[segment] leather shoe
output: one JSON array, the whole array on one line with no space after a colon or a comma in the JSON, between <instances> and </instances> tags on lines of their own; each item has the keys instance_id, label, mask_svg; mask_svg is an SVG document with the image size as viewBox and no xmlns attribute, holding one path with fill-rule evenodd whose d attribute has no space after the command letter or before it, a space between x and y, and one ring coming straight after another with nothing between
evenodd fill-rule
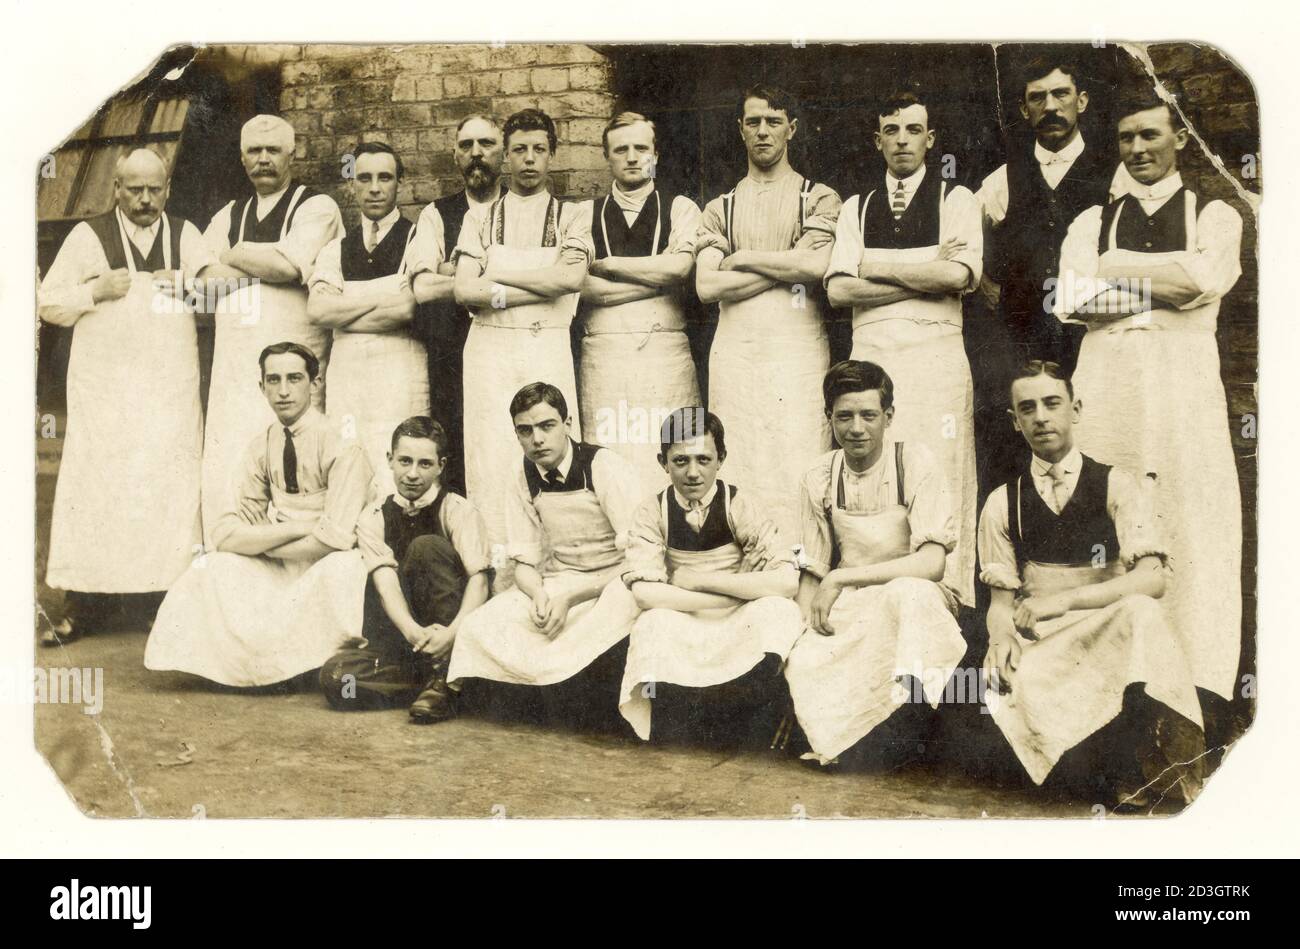
<instances>
[{"instance_id":1,"label":"leather shoe","mask_svg":"<svg viewBox=\"0 0 1300 949\"><path fill-rule=\"evenodd\" d=\"M83 635L79 627L73 624L69 619L65 618L56 625L46 626L40 633L38 637L38 646L47 648L65 645L75 641Z\"/></svg>"},{"instance_id":2,"label":"leather shoe","mask_svg":"<svg viewBox=\"0 0 1300 949\"><path fill-rule=\"evenodd\" d=\"M410 722L417 724L434 724L454 718L457 714L456 695L449 687L446 680L446 668L444 665L427 683L409 708Z\"/></svg>"}]
</instances>

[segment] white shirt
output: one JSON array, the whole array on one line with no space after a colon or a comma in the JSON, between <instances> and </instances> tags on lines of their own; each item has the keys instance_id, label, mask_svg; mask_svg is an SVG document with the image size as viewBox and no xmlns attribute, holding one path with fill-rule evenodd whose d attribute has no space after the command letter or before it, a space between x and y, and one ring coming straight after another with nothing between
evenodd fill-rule
<instances>
[{"instance_id":1,"label":"white shirt","mask_svg":"<svg viewBox=\"0 0 1300 949\"><path fill-rule=\"evenodd\" d=\"M695 202L685 196L679 195L673 199L669 217L670 232L663 253L668 254L683 252L694 254L696 247L696 235L700 225L701 210ZM655 192L655 183L652 179L633 191L623 191L616 182L611 187L610 198L622 212L629 227L633 225L647 202ZM603 213L605 197L595 199L595 213ZM593 213L592 202L582 202L588 216Z\"/></svg>"},{"instance_id":2,"label":"white shirt","mask_svg":"<svg viewBox=\"0 0 1300 949\"><path fill-rule=\"evenodd\" d=\"M708 510L715 498L718 490L718 483L716 479L707 494L698 501L692 501L683 496L674 486L672 487L673 495L679 507L685 511L691 511L696 505L702 510Z\"/></svg>"},{"instance_id":3,"label":"white shirt","mask_svg":"<svg viewBox=\"0 0 1300 949\"><path fill-rule=\"evenodd\" d=\"M1055 190L1078 158L1084 152L1085 142L1081 132L1058 151L1052 153L1035 140L1034 155L1044 179L1051 189ZM1007 164L1003 164L985 178L977 195L986 217L994 224L1000 224L1005 218L1009 202L1009 190L1007 174Z\"/></svg>"},{"instance_id":4,"label":"white shirt","mask_svg":"<svg viewBox=\"0 0 1300 949\"><path fill-rule=\"evenodd\" d=\"M399 209L395 206L390 212L378 221L378 230L373 243L369 245L370 251L385 239L393 226L401 216ZM362 229L363 247L370 241L373 231L374 222L364 217L361 223Z\"/></svg>"},{"instance_id":5,"label":"white shirt","mask_svg":"<svg viewBox=\"0 0 1300 949\"><path fill-rule=\"evenodd\" d=\"M504 219L504 245L513 248L532 248L542 246L552 195L545 189L533 195L521 196L513 192L506 192L501 202ZM560 204L556 246L560 248L562 263L581 262L589 264L594 255L591 233L591 212L588 202L565 202ZM477 260L481 271L486 265L487 249L493 242L491 204L470 208L465 217L454 256L457 262L466 257Z\"/></svg>"},{"instance_id":6,"label":"white shirt","mask_svg":"<svg viewBox=\"0 0 1300 949\"><path fill-rule=\"evenodd\" d=\"M150 225L146 227L136 226L119 208L115 208L115 212L129 239L140 252L142 256L147 258L152 249L161 224L161 215ZM175 261L172 266L177 266Z\"/></svg>"},{"instance_id":7,"label":"white shirt","mask_svg":"<svg viewBox=\"0 0 1300 949\"><path fill-rule=\"evenodd\" d=\"M1051 474L1053 463L1034 455L1031 461L1031 474L1035 488L1039 495L1053 512L1059 514L1072 496L1077 485L1082 463L1082 454L1075 448L1058 464L1066 491L1065 499L1058 505L1055 490L1055 482Z\"/></svg>"},{"instance_id":8,"label":"white shirt","mask_svg":"<svg viewBox=\"0 0 1300 949\"><path fill-rule=\"evenodd\" d=\"M909 207L912 199L926 175L926 167L923 163L910 177L901 180L895 177L892 172L886 171L885 179L888 192L887 196L889 204L892 211L895 193L901 183L903 190L904 210Z\"/></svg>"},{"instance_id":9,"label":"white shirt","mask_svg":"<svg viewBox=\"0 0 1300 949\"><path fill-rule=\"evenodd\" d=\"M332 240L344 236L344 227L339 209L333 198L326 194L319 194L302 200L294 214L292 223L283 239L263 245L277 250L299 271L301 285L306 286L310 278L313 265L322 248ZM216 257L230 249L229 233L235 201L230 201L215 214L202 236ZM287 190L287 186L275 195L257 196L255 212L259 220L265 217Z\"/></svg>"},{"instance_id":10,"label":"white shirt","mask_svg":"<svg viewBox=\"0 0 1300 949\"><path fill-rule=\"evenodd\" d=\"M342 234L326 244L320 251L313 265L310 278L306 282L310 293L343 294L345 282L342 269L342 243L346 235ZM399 209L395 207L391 212L379 221L379 230L375 246L384 240L401 216ZM399 285L401 289L410 289L410 272L399 266ZM363 230L363 241L372 224L371 220L363 217L359 225ZM409 259L409 242L403 258L403 264ZM412 243L415 237L409 235Z\"/></svg>"},{"instance_id":11,"label":"white shirt","mask_svg":"<svg viewBox=\"0 0 1300 949\"><path fill-rule=\"evenodd\" d=\"M265 195L258 193L256 197L254 212L258 221L263 220L272 211L288 189L288 182L284 187L273 193Z\"/></svg>"}]
</instances>

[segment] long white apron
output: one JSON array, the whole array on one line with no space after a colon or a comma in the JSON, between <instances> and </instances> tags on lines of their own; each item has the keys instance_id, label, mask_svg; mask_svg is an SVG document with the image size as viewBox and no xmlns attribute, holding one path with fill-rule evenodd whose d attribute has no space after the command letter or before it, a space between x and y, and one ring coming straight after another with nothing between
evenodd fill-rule
<instances>
[{"instance_id":1,"label":"long white apron","mask_svg":"<svg viewBox=\"0 0 1300 949\"><path fill-rule=\"evenodd\" d=\"M829 347L822 311L815 297L781 284L747 300L720 303L720 318L710 352L709 409L723 421L726 431L728 479L743 485L792 546L799 536L799 487L803 473L826 451L830 441L828 422L823 410L822 382L829 365Z\"/></svg>"},{"instance_id":2,"label":"long white apron","mask_svg":"<svg viewBox=\"0 0 1300 949\"><path fill-rule=\"evenodd\" d=\"M700 395L680 298L672 293L610 307L592 306L585 313L585 334L581 346L580 396L587 441L612 449L631 464L639 477L640 496L647 496L667 486L668 478L657 459L660 446L659 429L664 419L676 408L700 404Z\"/></svg>"},{"instance_id":3,"label":"long white apron","mask_svg":"<svg viewBox=\"0 0 1300 949\"><path fill-rule=\"evenodd\" d=\"M973 424L973 389L969 363L963 346L961 301L957 295L937 295L891 303L879 307L854 309L852 359L871 361L883 367L893 381L895 413L890 428L895 440L927 446L938 463L958 517L958 543L947 559L944 581L966 606L974 606L975 545L977 490ZM861 259L874 262L919 263L934 261L938 245L903 249L867 247Z\"/></svg>"},{"instance_id":4,"label":"long white apron","mask_svg":"<svg viewBox=\"0 0 1300 949\"><path fill-rule=\"evenodd\" d=\"M205 544L212 549L211 531L231 500L243 454L250 442L276 420L261 390L258 359L265 346L288 340L305 346L318 356L322 381L326 376L329 354L330 330L312 324L307 316L307 291L300 283L274 284L259 280L220 300L215 318L215 341L204 437L202 489L202 508ZM323 412L325 405L325 386L323 382L312 404ZM291 214L286 213L281 239L286 235ZM241 221L238 240L243 240L245 221Z\"/></svg>"},{"instance_id":5,"label":"long white apron","mask_svg":"<svg viewBox=\"0 0 1300 949\"><path fill-rule=\"evenodd\" d=\"M507 493L512 489L522 454L508 409L514 394L526 384L541 381L557 386L565 397L574 420L573 439L581 441L581 428L569 328L580 296L574 292L545 303L498 309L487 308L475 311L464 349L464 409L466 481L468 496L481 513L492 545L506 543L505 512ZM494 269L537 269L554 265L561 255L558 247L515 248L493 243L488 247L485 277L491 279Z\"/></svg>"},{"instance_id":6,"label":"long white apron","mask_svg":"<svg viewBox=\"0 0 1300 949\"><path fill-rule=\"evenodd\" d=\"M1215 336L1219 302L1187 310L1158 309L1116 321L1091 325L1083 340L1073 385L1084 406L1076 440L1092 455L1112 465L1158 476L1154 506L1170 555L1172 582L1161 601L1189 662L1196 684L1229 699L1233 696L1241 644L1241 498ZM1175 255L1109 250L1100 256L1102 266L1113 264L1146 268L1170 261ZM1189 249L1196 247L1195 209L1191 209L1187 229Z\"/></svg>"},{"instance_id":7,"label":"long white apron","mask_svg":"<svg viewBox=\"0 0 1300 949\"><path fill-rule=\"evenodd\" d=\"M949 678L965 653L966 645L955 619L956 601L942 584L918 578L898 578L885 584L842 591L829 616L835 634L827 637L807 628L789 653L785 671L798 720L812 746L812 756L826 764L871 732L908 699L908 691L900 684L905 675L920 680L926 701L937 708ZM875 513L848 512L834 502L842 471L843 452L835 452L827 496L833 534L840 551L840 563L846 567L866 566L906 556L911 548L907 509L896 502Z\"/></svg>"},{"instance_id":8,"label":"long white apron","mask_svg":"<svg viewBox=\"0 0 1300 949\"><path fill-rule=\"evenodd\" d=\"M652 704L649 684L661 682L696 688L718 685L735 680L757 666L769 653L784 660L804 629L798 605L787 597L767 596L737 606L690 613L666 609L654 609L643 612L633 625L620 695L620 712L642 740L650 739ZM735 542L707 551L666 550L670 575L682 566L705 571L738 572L743 553ZM663 516L664 532L667 537L667 495L665 491ZM725 485L719 485L726 505L730 501Z\"/></svg>"},{"instance_id":9,"label":"long white apron","mask_svg":"<svg viewBox=\"0 0 1300 949\"><path fill-rule=\"evenodd\" d=\"M472 677L519 684L550 685L570 679L627 636L639 612L634 597L617 576L606 585L599 597L572 607L561 630L550 640L531 621L532 599L516 588L496 596L465 618L457 635L448 671L449 682ZM542 492L535 500L553 553L543 572L545 590L552 597L578 587L591 571L606 569L619 563L623 555L609 544L594 544L591 539L610 533L610 526L591 490L567 492Z\"/></svg>"},{"instance_id":10,"label":"long white apron","mask_svg":"<svg viewBox=\"0 0 1300 949\"><path fill-rule=\"evenodd\" d=\"M1064 753L1113 720L1122 710L1124 692L1129 684L1142 683L1147 694L1202 728L1200 707L1184 652L1156 600L1145 596L1128 596L1102 609L1074 611L1036 626L1037 641L1021 638L1022 653L1018 667L1010 678L1010 693L1002 696L989 689L985 695L986 706L1034 782L1041 784ZM1047 565L1031 562L1025 565L1023 595L1044 595L1105 581L1125 572L1117 561L1104 567Z\"/></svg>"},{"instance_id":11,"label":"long white apron","mask_svg":"<svg viewBox=\"0 0 1300 949\"><path fill-rule=\"evenodd\" d=\"M431 410L426 347L405 328L383 333L353 333L334 330L327 381L329 388L328 418L348 440L360 440L375 474L375 490L384 497L395 490L387 457L395 427L410 416L427 416ZM345 280L343 298L365 298L399 291L402 279L401 273L370 280Z\"/></svg>"},{"instance_id":12,"label":"long white apron","mask_svg":"<svg viewBox=\"0 0 1300 949\"><path fill-rule=\"evenodd\" d=\"M159 610L146 647L145 664L147 669L182 671L230 686L257 686L277 683L321 666L331 655L360 635L367 572L358 549L330 553L315 562L283 561L268 557L219 552L201 558L172 586ZM290 495L272 485L274 520L314 522L323 510L327 491Z\"/></svg>"},{"instance_id":13,"label":"long white apron","mask_svg":"<svg viewBox=\"0 0 1300 949\"><path fill-rule=\"evenodd\" d=\"M184 572L199 551L199 486L202 440L198 354L194 316L173 296L153 292L150 273L137 271L127 238L122 235L132 282L128 293L118 300L102 302L75 323L67 379L67 423L55 495L46 581L53 588L88 592L125 593L165 590ZM162 216L161 233L165 269L173 269L169 220Z\"/></svg>"}]
</instances>

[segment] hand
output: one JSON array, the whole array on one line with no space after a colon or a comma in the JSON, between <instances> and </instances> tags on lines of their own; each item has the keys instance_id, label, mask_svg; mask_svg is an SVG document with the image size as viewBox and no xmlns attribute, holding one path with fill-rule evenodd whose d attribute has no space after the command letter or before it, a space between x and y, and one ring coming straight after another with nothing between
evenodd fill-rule
<instances>
[{"instance_id":1,"label":"hand","mask_svg":"<svg viewBox=\"0 0 1300 949\"><path fill-rule=\"evenodd\" d=\"M1039 638L1035 630L1036 625L1040 622L1057 618L1069 611L1069 604L1058 594L1043 596L1032 596L1026 597L1018 602L1013 613L1013 624L1028 639L1035 640Z\"/></svg>"},{"instance_id":2,"label":"hand","mask_svg":"<svg viewBox=\"0 0 1300 949\"><path fill-rule=\"evenodd\" d=\"M598 276L608 278L608 264L604 258L593 260L589 268L589 273Z\"/></svg>"},{"instance_id":3,"label":"hand","mask_svg":"<svg viewBox=\"0 0 1300 949\"><path fill-rule=\"evenodd\" d=\"M1017 637L1013 635L990 636L989 645L983 663L983 672L986 682L999 694L1009 694L1011 690L1011 677L1019 665L1022 648Z\"/></svg>"},{"instance_id":4,"label":"hand","mask_svg":"<svg viewBox=\"0 0 1300 949\"><path fill-rule=\"evenodd\" d=\"M742 558L739 568L740 573L764 571L769 561L768 551L775 547L777 530L774 525L768 522L761 537L752 537L743 549Z\"/></svg>"},{"instance_id":5,"label":"hand","mask_svg":"<svg viewBox=\"0 0 1300 949\"><path fill-rule=\"evenodd\" d=\"M936 260L950 261L955 259L966 250L967 246L965 241L957 237L951 237L942 242L937 253Z\"/></svg>"},{"instance_id":6,"label":"hand","mask_svg":"<svg viewBox=\"0 0 1300 949\"><path fill-rule=\"evenodd\" d=\"M541 588L533 598L530 618L534 624L540 628L545 624L547 616L549 612L549 597L545 590Z\"/></svg>"},{"instance_id":7,"label":"hand","mask_svg":"<svg viewBox=\"0 0 1300 949\"><path fill-rule=\"evenodd\" d=\"M151 287L154 292L169 295L178 298L183 298L186 293L185 277L183 272L179 270L156 270L151 273Z\"/></svg>"},{"instance_id":8,"label":"hand","mask_svg":"<svg viewBox=\"0 0 1300 949\"><path fill-rule=\"evenodd\" d=\"M436 272L440 275L454 277L456 272L456 263L449 261L444 261L438 265Z\"/></svg>"},{"instance_id":9,"label":"hand","mask_svg":"<svg viewBox=\"0 0 1300 949\"><path fill-rule=\"evenodd\" d=\"M92 294L95 303L116 300L125 296L130 290L132 279L130 272L125 268L118 268L99 275L92 283Z\"/></svg>"},{"instance_id":10,"label":"hand","mask_svg":"<svg viewBox=\"0 0 1300 949\"><path fill-rule=\"evenodd\" d=\"M454 643L454 631L449 627L434 623L422 628L423 636L412 643L415 652L428 655L437 658L442 658L449 654Z\"/></svg>"},{"instance_id":11,"label":"hand","mask_svg":"<svg viewBox=\"0 0 1300 949\"><path fill-rule=\"evenodd\" d=\"M566 595L558 595L550 598L539 631L549 639L554 639L563 628L571 603Z\"/></svg>"},{"instance_id":12,"label":"hand","mask_svg":"<svg viewBox=\"0 0 1300 949\"><path fill-rule=\"evenodd\" d=\"M834 629L830 622L830 615L842 589L829 573L821 582L811 605L808 621L809 626L817 633L827 636L834 635Z\"/></svg>"}]
</instances>

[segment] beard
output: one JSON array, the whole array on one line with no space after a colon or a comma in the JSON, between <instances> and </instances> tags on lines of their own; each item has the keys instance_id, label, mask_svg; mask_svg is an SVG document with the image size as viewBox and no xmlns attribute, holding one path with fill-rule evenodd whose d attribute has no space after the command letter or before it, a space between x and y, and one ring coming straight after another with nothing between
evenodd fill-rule
<instances>
[{"instance_id":1,"label":"beard","mask_svg":"<svg viewBox=\"0 0 1300 949\"><path fill-rule=\"evenodd\" d=\"M474 161L464 173L465 182L470 186L477 189L489 187L497 181L500 173L494 173L485 164Z\"/></svg>"}]
</instances>

